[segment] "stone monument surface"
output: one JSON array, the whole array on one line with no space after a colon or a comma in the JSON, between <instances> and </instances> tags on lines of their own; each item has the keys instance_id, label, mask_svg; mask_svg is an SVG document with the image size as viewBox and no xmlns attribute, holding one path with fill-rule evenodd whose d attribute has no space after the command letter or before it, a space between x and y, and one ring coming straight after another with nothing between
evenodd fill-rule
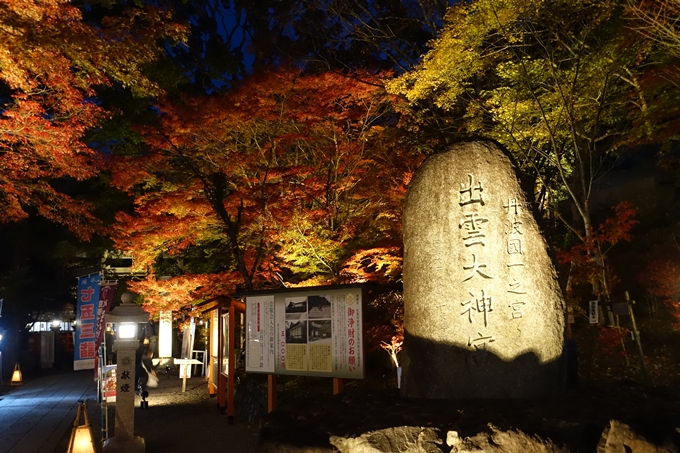
<instances>
[{"instance_id":1,"label":"stone monument surface","mask_svg":"<svg viewBox=\"0 0 680 453\"><path fill-rule=\"evenodd\" d=\"M425 161L412 180L405 201L403 220L404 250L404 317L405 339L402 354L403 373L402 396L416 398L513 398L536 397L561 391L564 386L564 301L547 247L517 176L515 165L500 146L492 142L479 141L454 144L448 152L434 155Z\"/></svg>"}]
</instances>

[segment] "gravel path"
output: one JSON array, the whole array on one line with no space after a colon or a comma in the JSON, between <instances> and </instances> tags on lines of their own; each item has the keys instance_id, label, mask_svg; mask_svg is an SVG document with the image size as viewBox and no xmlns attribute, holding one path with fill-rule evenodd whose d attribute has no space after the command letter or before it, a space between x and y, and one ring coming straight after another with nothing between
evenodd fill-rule
<instances>
[{"instance_id":1,"label":"gravel path","mask_svg":"<svg viewBox=\"0 0 680 453\"><path fill-rule=\"evenodd\" d=\"M206 381L202 378L187 379L186 392L181 392L182 380L175 376L162 375L159 387L150 391L148 409L139 409L139 397L136 402L135 417L135 433L145 439L146 453L193 452L199 447L201 451L240 453L250 453L254 451L259 430L258 426L250 425L236 417L233 425L229 425L226 415L220 414L216 398L209 396ZM102 407L95 400L86 401L94 439L98 440L102 438ZM115 404L108 404L109 437L115 436L114 427ZM55 449L53 453L63 453L67 451L71 430L69 429ZM97 451L101 453L101 443L97 442Z\"/></svg>"}]
</instances>

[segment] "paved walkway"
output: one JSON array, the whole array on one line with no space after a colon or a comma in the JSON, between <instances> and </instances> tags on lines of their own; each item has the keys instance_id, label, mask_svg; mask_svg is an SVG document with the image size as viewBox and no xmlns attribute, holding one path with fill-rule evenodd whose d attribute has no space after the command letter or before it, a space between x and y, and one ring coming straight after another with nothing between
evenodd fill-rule
<instances>
[{"instance_id":1,"label":"paved walkway","mask_svg":"<svg viewBox=\"0 0 680 453\"><path fill-rule=\"evenodd\" d=\"M0 392L0 453L52 453L59 442L65 434L74 424L78 400L96 399L96 387L92 370L65 372L36 378L8 390L5 385Z\"/></svg>"}]
</instances>

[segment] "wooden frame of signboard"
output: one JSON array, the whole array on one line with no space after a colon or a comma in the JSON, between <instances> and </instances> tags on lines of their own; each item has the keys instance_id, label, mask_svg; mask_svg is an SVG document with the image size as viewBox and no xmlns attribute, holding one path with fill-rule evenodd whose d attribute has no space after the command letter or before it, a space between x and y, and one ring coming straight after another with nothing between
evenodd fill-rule
<instances>
[{"instance_id":1,"label":"wooden frame of signboard","mask_svg":"<svg viewBox=\"0 0 680 453\"><path fill-rule=\"evenodd\" d=\"M209 305L209 307L201 311L202 314L217 310L218 323L210 322L210 342L217 338L217 357L212 357L213 345L210 344L209 349L211 356L208 379L208 388L211 395L216 393L220 414L227 414L229 424L233 424L235 411L234 399L235 393L235 369L236 323L237 313L245 313L245 304L239 301L226 296L219 296L197 305L197 307ZM227 370L221 369L227 352ZM226 344L223 334L226 329ZM228 325L223 321L228 318ZM216 367L212 361L216 361Z\"/></svg>"}]
</instances>

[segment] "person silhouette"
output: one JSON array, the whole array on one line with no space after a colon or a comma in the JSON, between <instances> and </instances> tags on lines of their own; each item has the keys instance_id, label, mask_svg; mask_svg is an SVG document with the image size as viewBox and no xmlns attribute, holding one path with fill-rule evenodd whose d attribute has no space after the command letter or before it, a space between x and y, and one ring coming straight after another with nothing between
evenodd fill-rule
<instances>
[{"instance_id":1,"label":"person silhouette","mask_svg":"<svg viewBox=\"0 0 680 453\"><path fill-rule=\"evenodd\" d=\"M157 378L157 376L153 366L152 360L153 352L151 348L147 347L144 351L138 364L137 371L137 393L142 397L141 408L148 408L148 401L145 400L149 396L148 390L149 376L151 375Z\"/></svg>"}]
</instances>

